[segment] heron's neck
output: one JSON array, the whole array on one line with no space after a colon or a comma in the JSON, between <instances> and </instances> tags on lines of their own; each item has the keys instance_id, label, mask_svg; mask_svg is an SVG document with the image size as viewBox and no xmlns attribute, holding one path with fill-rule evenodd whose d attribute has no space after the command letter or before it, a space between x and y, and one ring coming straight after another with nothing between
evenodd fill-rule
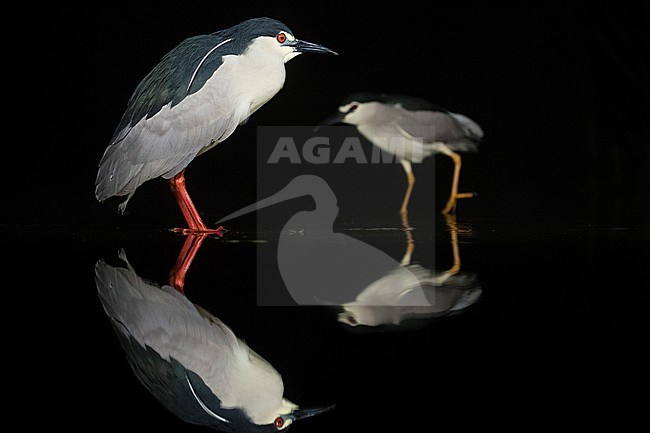
<instances>
[{"instance_id":1,"label":"heron's neck","mask_svg":"<svg viewBox=\"0 0 650 433\"><path fill-rule=\"evenodd\" d=\"M283 58L264 45L269 41L260 40L252 43L244 54L234 58L234 71L238 84L236 88L238 98L250 104L250 115L271 99L284 85L286 73Z\"/></svg>"}]
</instances>

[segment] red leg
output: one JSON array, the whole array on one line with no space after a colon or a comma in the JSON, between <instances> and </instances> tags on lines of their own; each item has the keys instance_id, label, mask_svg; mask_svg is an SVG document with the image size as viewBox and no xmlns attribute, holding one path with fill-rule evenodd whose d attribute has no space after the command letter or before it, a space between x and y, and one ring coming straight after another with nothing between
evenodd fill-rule
<instances>
[{"instance_id":1,"label":"red leg","mask_svg":"<svg viewBox=\"0 0 650 433\"><path fill-rule=\"evenodd\" d=\"M172 191L177 201L185 219L188 225L188 228L182 229L173 229L173 231L180 232L184 234L218 234L221 238L224 230L222 226L221 226L216 229L209 229L203 222L190 197L185 185L184 170L169 180Z\"/></svg>"},{"instance_id":2,"label":"red leg","mask_svg":"<svg viewBox=\"0 0 650 433\"><path fill-rule=\"evenodd\" d=\"M170 273L169 282L171 286L175 288L180 292L184 294L184 287L186 274L203 241L208 235L206 232L205 234L193 235L195 234L188 235L180 252L176 262Z\"/></svg>"}]
</instances>

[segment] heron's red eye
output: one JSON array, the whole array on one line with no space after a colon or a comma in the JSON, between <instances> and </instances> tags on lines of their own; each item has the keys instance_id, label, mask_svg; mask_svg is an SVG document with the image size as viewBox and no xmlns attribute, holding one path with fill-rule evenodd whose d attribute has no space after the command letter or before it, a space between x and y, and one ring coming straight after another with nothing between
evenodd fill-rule
<instances>
[{"instance_id":1,"label":"heron's red eye","mask_svg":"<svg viewBox=\"0 0 650 433\"><path fill-rule=\"evenodd\" d=\"M355 111L358 107L358 105L357 104L353 104L349 109L348 112L350 113Z\"/></svg>"},{"instance_id":2,"label":"heron's red eye","mask_svg":"<svg viewBox=\"0 0 650 433\"><path fill-rule=\"evenodd\" d=\"M277 417L274 421L274 425L278 428L281 428L283 426L284 422L284 421L281 417ZM278 36L279 38L279 35Z\"/></svg>"},{"instance_id":3,"label":"heron's red eye","mask_svg":"<svg viewBox=\"0 0 650 433\"><path fill-rule=\"evenodd\" d=\"M277 34L276 39L279 43L284 43L286 40L286 34L281 32Z\"/></svg>"}]
</instances>

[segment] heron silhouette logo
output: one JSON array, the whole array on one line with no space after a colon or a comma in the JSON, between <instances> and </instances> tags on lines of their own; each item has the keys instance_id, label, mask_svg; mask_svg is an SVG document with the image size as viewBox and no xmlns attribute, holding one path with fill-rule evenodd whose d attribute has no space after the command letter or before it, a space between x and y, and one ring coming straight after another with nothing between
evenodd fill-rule
<instances>
[{"instance_id":1,"label":"heron silhouette logo","mask_svg":"<svg viewBox=\"0 0 650 433\"><path fill-rule=\"evenodd\" d=\"M313 175L302 175L292 179L283 189L273 195L241 209L221 219L218 224L270 206L303 196L311 196L315 203L315 209L301 211L292 216L281 229L278 242L277 259L278 268L286 288L297 305L341 305L353 301L364 288L401 264L401 263L375 247L343 233L334 232L333 226L338 213L337 199L329 185L323 178ZM417 281L415 274L412 278Z\"/></svg>"}]
</instances>

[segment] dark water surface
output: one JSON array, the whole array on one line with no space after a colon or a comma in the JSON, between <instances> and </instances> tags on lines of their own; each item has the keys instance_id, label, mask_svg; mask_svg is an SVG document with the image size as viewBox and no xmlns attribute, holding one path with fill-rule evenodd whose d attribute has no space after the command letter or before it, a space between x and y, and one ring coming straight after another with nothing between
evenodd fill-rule
<instances>
[{"instance_id":1,"label":"dark water surface","mask_svg":"<svg viewBox=\"0 0 650 433\"><path fill-rule=\"evenodd\" d=\"M400 261L411 246L411 263L441 273L453 266L455 239L460 259L459 275L471 276L472 287L480 289L480 298L458 311L406 319L397 325L351 327L339 321L340 306L257 306L266 291L282 301L291 299L277 269L276 240L281 230L257 232L254 226L239 226L236 219L228 223L229 230L222 238L210 237L204 240L185 278L185 296L218 317L283 376L286 398L305 406L336 404L336 410L293 426L294 431L368 431L398 424L410 429L429 429L438 417L482 425L518 427L522 417L550 422L567 414L572 423L603 409L614 417L638 415L637 395L648 395L648 240L646 227L559 219L455 218L453 226L440 215L431 220L415 216L407 232L395 216L395 224L371 227L358 225L356 221L336 220L335 231L363 242ZM72 404L79 412L103 412L101 424L110 429L150 427L200 431L201 427L186 424L168 411L137 381L97 296L94 268L99 259L121 267L117 252L123 250L136 274L156 285L168 284L169 272L187 237L167 231L109 231L52 227L36 239L28 231L7 230L32 267L22 273L27 290L19 292L26 308L39 298L51 305L48 331L59 335L60 345L48 362L63 386L76 389Z\"/></svg>"}]
</instances>

